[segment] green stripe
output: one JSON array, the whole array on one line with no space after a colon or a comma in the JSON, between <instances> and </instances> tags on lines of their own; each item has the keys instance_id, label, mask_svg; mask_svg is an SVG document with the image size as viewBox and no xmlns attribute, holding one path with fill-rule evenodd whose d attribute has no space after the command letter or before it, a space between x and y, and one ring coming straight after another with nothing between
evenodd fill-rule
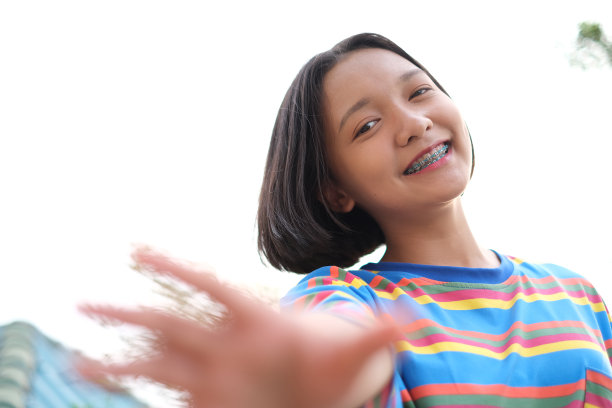
<instances>
[{"instance_id":1,"label":"green stripe","mask_svg":"<svg viewBox=\"0 0 612 408\"><path fill-rule=\"evenodd\" d=\"M382 408L382 396L380 393L372 400L372 404L374 408Z\"/></svg>"},{"instance_id":2,"label":"green stripe","mask_svg":"<svg viewBox=\"0 0 612 408\"><path fill-rule=\"evenodd\" d=\"M567 406L574 400L584 401L585 390L577 390L572 394L567 396L551 398L516 398L502 397L498 395L446 395L432 396L421 398L416 401L419 408L434 407L441 405L489 405L507 408L557 408Z\"/></svg>"},{"instance_id":3,"label":"green stripe","mask_svg":"<svg viewBox=\"0 0 612 408\"><path fill-rule=\"evenodd\" d=\"M526 282L517 282L511 285L495 284L487 284L471 283L459 286L460 282L455 282L451 284L443 284L419 286L410 281L410 284L398 286L405 291L412 291L418 288L422 290L425 294L433 295L441 293L450 293L458 290L471 289L488 289L503 293L510 293L514 291L519 287L525 289L533 288L540 289L560 288L566 291L582 291L591 295L598 295L597 291L593 288L579 284L571 285L562 285L557 281L553 281L543 284L534 284L530 279ZM385 289L389 283L393 283L391 280L384 278L373 288L378 289ZM345 281L348 273L345 269L338 268L338 279ZM316 286L323 285L323 277L314 277Z\"/></svg>"},{"instance_id":4,"label":"green stripe","mask_svg":"<svg viewBox=\"0 0 612 408\"><path fill-rule=\"evenodd\" d=\"M471 289L476 289L495 290L496 292L509 293L513 292L518 288L528 289L533 288L542 290L554 288L559 288L566 291L581 291L591 295L598 295L597 291L591 287L583 286L579 284L573 285L563 285L556 281L543 284L534 284L530 281L525 282L517 282L511 285L493 284L485 284L471 283L463 285L457 285L461 282L455 282L451 284L439 284L419 286L412 282L399 286L406 291L411 291L417 289L421 289L425 293L433 295L441 293L448 293L460 290Z\"/></svg>"},{"instance_id":5,"label":"green stripe","mask_svg":"<svg viewBox=\"0 0 612 408\"><path fill-rule=\"evenodd\" d=\"M340 280L345 281L346 281L346 279L347 271L344 269L338 268L338 275Z\"/></svg>"},{"instance_id":6,"label":"green stripe","mask_svg":"<svg viewBox=\"0 0 612 408\"><path fill-rule=\"evenodd\" d=\"M599 296L599 294L595 288L587 286L584 286L580 284L575 284L577 285L561 285L568 291L583 291L588 294L593 295Z\"/></svg>"},{"instance_id":7,"label":"green stripe","mask_svg":"<svg viewBox=\"0 0 612 408\"><path fill-rule=\"evenodd\" d=\"M505 345L512 337L517 335L524 339L531 340L543 336L570 333L584 334L592 336L586 329L574 327L568 327L541 329L527 332L520 328L516 328L503 339L501 340L493 340L481 338L477 336L472 336L461 334L451 333L442 328L434 326L430 326L418 330L405 333L405 337L410 340L416 340L435 334L445 334L454 338L468 340L476 341L480 343L498 347ZM596 337L600 344L604 344L600 337ZM612 349L607 351L612 353Z\"/></svg>"},{"instance_id":8,"label":"green stripe","mask_svg":"<svg viewBox=\"0 0 612 408\"><path fill-rule=\"evenodd\" d=\"M328 279L331 277L329 276L318 276L310 279L309 283L312 284L314 283L314 287L325 286L332 286L325 282L324 279Z\"/></svg>"},{"instance_id":9,"label":"green stripe","mask_svg":"<svg viewBox=\"0 0 612 408\"><path fill-rule=\"evenodd\" d=\"M310 294L306 296L304 302L303 306L304 308L308 308L310 304L313 301L317 294L316 293L314 294Z\"/></svg>"},{"instance_id":10,"label":"green stripe","mask_svg":"<svg viewBox=\"0 0 612 408\"><path fill-rule=\"evenodd\" d=\"M390 280L386 279L383 278L375 287L372 288L377 289L383 290L391 283L393 283Z\"/></svg>"},{"instance_id":11,"label":"green stripe","mask_svg":"<svg viewBox=\"0 0 612 408\"><path fill-rule=\"evenodd\" d=\"M587 381L586 390L589 392L597 395L608 400L612 401L612 390L608 389L608 388L596 383L591 381Z\"/></svg>"}]
</instances>

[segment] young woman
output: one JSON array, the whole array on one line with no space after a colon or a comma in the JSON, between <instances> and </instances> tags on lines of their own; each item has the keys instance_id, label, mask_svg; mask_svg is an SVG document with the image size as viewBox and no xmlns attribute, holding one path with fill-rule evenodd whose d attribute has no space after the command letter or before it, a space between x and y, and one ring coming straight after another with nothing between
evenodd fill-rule
<instances>
[{"instance_id":1,"label":"young woman","mask_svg":"<svg viewBox=\"0 0 612 408\"><path fill-rule=\"evenodd\" d=\"M459 111L442 87L422 66L391 41L379 35L363 34L349 38L309 61L299 73L282 103L272 137L258 214L260 250L274 267L309 274L281 302L288 313L277 315L171 259L144 249L133 254L137 263L153 271L177 277L212 295L231 310L232 322L221 331L210 331L192 322L153 311L86 306L84 312L146 327L156 332L165 346L156 358L126 365L106 366L90 362L82 366L83 371L93 374L143 375L190 392L195 407L446 407L451 406L526 407L612 406L612 334L609 315L593 287L581 277L556 265L534 265L481 247L472 235L461 206L461 196L473 172L474 158L470 135ZM380 262L349 271L343 270L382 244L387 248Z\"/></svg>"}]
</instances>

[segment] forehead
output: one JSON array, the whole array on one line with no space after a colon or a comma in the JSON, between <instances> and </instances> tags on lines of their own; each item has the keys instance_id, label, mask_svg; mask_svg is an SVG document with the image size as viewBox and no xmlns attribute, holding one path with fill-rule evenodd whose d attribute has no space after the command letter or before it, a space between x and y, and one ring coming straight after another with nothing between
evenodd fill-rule
<instances>
[{"instance_id":1,"label":"forehead","mask_svg":"<svg viewBox=\"0 0 612 408\"><path fill-rule=\"evenodd\" d=\"M337 119L338 111L350 106L360 99L372 97L377 93L389 92L398 82L403 75L418 68L411 62L399 55L385 49L363 49L350 52L333 67L326 75L323 81L324 107L328 119Z\"/></svg>"},{"instance_id":2,"label":"forehead","mask_svg":"<svg viewBox=\"0 0 612 408\"><path fill-rule=\"evenodd\" d=\"M374 48L369 49L362 49L349 52L331 69L325 77L324 82L335 82L343 78L351 78L363 76L385 76L397 74L401 75L404 71L417 67L409 61L396 53L384 49Z\"/></svg>"}]
</instances>

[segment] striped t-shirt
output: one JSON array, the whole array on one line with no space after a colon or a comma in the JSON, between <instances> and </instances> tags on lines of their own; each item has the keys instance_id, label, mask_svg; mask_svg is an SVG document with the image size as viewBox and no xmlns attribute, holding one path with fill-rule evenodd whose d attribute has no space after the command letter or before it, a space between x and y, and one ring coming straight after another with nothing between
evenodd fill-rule
<instances>
[{"instance_id":1,"label":"striped t-shirt","mask_svg":"<svg viewBox=\"0 0 612 408\"><path fill-rule=\"evenodd\" d=\"M346 271L337 267L323 267L309 274L283 298L281 304L285 309L323 311L360 324L381 315L389 315L405 329L403 339L395 343L396 355L395 368L391 383L365 407L547 407L612 407L612 332L609 315L602 300L590 283L579 275L559 266L530 264L515 258L500 256L501 267L491 269L452 267L395 263L367 264L359 270Z\"/></svg>"}]
</instances>

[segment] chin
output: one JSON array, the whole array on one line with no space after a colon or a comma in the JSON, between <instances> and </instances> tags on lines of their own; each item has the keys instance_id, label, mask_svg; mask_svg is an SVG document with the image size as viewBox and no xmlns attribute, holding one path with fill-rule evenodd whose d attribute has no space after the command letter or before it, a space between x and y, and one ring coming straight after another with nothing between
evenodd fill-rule
<instances>
[{"instance_id":1,"label":"chin","mask_svg":"<svg viewBox=\"0 0 612 408\"><path fill-rule=\"evenodd\" d=\"M470 181L471 177L471 168L466 171L454 171L446 173L438 183L436 183L438 191L446 195L453 196L459 196L463 194L467 187Z\"/></svg>"}]
</instances>

